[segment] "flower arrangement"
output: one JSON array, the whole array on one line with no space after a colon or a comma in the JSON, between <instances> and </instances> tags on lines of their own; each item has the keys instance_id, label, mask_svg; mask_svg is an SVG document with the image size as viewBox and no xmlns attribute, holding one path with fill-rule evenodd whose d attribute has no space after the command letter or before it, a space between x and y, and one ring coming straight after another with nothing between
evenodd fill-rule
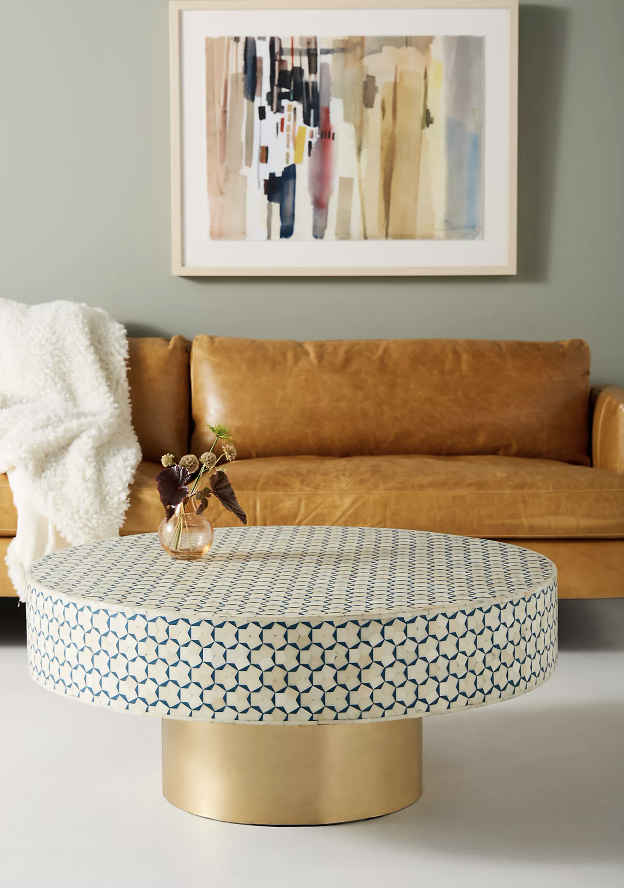
<instances>
[{"instance_id":1,"label":"flower arrangement","mask_svg":"<svg viewBox=\"0 0 624 888\"><path fill-rule=\"evenodd\" d=\"M210 497L214 496L225 508L235 514L243 524L247 524L247 517L238 502L221 460L229 463L237 457L230 430L225 425L218 423L206 426L215 436L210 450L198 457L192 454L183 455L177 462L172 453L164 454L161 460L164 468L155 476L160 498L165 510L166 518L161 525L159 536L164 549L175 557L189 559L201 557L210 547L213 533L211 524L203 515ZM217 456L215 449L218 444L221 451Z\"/></svg>"}]
</instances>

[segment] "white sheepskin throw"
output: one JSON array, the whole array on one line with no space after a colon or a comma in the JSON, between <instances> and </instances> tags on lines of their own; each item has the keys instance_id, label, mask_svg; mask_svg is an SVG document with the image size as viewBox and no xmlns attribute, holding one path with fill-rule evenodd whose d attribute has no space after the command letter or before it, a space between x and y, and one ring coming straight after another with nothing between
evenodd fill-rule
<instances>
[{"instance_id":1,"label":"white sheepskin throw","mask_svg":"<svg viewBox=\"0 0 624 888\"><path fill-rule=\"evenodd\" d=\"M0 298L0 472L7 472L18 514L17 534L8 550L6 561L10 577L21 599L25 600L27 571L35 560L64 545L78 545L118 535L128 503L129 487L142 454L132 426L126 364L128 348L125 330L102 310L75 303L60 301L30 306Z\"/></svg>"}]
</instances>

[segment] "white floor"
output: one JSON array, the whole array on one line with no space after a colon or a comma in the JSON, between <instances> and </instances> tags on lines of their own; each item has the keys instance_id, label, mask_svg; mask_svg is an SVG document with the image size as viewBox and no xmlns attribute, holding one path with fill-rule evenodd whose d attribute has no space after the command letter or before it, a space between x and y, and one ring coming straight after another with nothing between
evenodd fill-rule
<instances>
[{"instance_id":1,"label":"white floor","mask_svg":"<svg viewBox=\"0 0 624 888\"><path fill-rule=\"evenodd\" d=\"M374 886L436 886L607 888L624 885L624 601L563 604L559 670L547 685L520 699L473 712L434 717L425 721L425 791L415 806L388 817L341 826L306 828L269 828L228 825L190 816L169 805L160 794L160 724L157 720L107 712L50 694L28 679L21 619L0 608L0 887L32 886L96 888L114 886L254 888L344 888Z\"/></svg>"}]
</instances>

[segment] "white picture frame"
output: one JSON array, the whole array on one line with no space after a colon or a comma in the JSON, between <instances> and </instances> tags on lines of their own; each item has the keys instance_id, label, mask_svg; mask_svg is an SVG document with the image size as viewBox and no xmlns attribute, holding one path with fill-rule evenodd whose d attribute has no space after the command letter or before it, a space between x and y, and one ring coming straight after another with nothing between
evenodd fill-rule
<instances>
[{"instance_id":1,"label":"white picture frame","mask_svg":"<svg viewBox=\"0 0 624 888\"><path fill-rule=\"evenodd\" d=\"M518 0L392 0L390 5L377 0L174 0L170 4L172 211L172 269L179 276L319 276L514 275L516 269ZM352 172L355 153L345 101L331 95L327 105L336 123L326 132L312 115L305 129L297 101L276 100L267 109L281 145L287 137L286 159L299 177L295 225L284 224L285 191L265 199L266 181L272 188L286 161L269 174L268 147L257 150L267 123L257 124L258 106L267 101L264 91L268 65L254 59L260 73L233 130L238 141L239 128L251 166L221 165L220 147L225 127L215 133L220 120L242 103L235 90L245 79L250 45L267 54L267 45L279 46L280 59L271 48L270 65L283 65L292 86L296 67L307 65L306 78L321 81L301 47L314 41L320 62L331 75L335 91L342 47L361 40L367 48L385 40L396 44L364 57L376 93L367 104L365 114L368 160L364 177L366 192L340 173L339 165ZM467 196L457 212L450 194L463 196L460 174L467 153L457 162L448 133L458 126L453 103L467 74L452 80L459 47L474 47L471 76L482 89L482 102L467 111L469 124L479 131L460 134L470 149L470 173L479 185L465 185ZM425 89L416 212L410 185L414 165L407 147L418 127L400 123L406 105L401 105L403 77L409 88L422 76ZM318 197L309 184L316 155L326 158L331 151L330 197ZM422 164L425 140L430 161L429 189L433 197L424 200ZM299 153L300 167L292 167L298 132L305 130L308 157ZM428 39L438 54L447 53L440 63L427 48L424 64L414 49ZM386 190L389 143L394 147L392 190ZM216 92L206 77L222 76L224 52L228 69ZM391 112L397 134L391 143L383 127ZM396 64L394 82L381 83L378 71L392 81L392 65L398 57L408 74ZM445 209L451 205L461 223L446 220ZM339 148L318 143L325 135L335 143L337 133ZM269 34L293 35L290 46ZM434 114L425 106L440 95ZM429 71L437 71L435 95ZM231 188L223 176L234 176L236 188ZM305 190L306 162L309 194Z\"/></svg>"}]
</instances>

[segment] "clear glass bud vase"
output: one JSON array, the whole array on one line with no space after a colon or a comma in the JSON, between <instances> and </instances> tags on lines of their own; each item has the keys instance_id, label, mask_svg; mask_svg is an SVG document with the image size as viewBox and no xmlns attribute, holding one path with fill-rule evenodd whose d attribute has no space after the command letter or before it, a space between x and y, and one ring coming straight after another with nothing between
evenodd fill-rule
<instances>
[{"instance_id":1,"label":"clear glass bud vase","mask_svg":"<svg viewBox=\"0 0 624 888\"><path fill-rule=\"evenodd\" d=\"M213 542L214 532L211 522L202 514L196 512L200 502L194 497L189 497L178 506L170 519L164 519L160 525L158 533L161 546L167 554L174 558L182 560L196 560L202 558L209 550Z\"/></svg>"}]
</instances>

